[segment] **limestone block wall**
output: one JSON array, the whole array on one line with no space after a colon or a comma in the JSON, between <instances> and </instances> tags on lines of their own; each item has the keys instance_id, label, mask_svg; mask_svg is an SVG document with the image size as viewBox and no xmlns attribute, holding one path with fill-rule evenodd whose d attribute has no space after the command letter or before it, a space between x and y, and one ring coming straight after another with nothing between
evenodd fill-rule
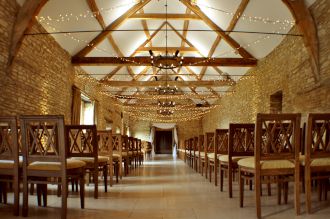
<instances>
[{"instance_id":1,"label":"limestone block wall","mask_svg":"<svg viewBox=\"0 0 330 219\"><path fill-rule=\"evenodd\" d=\"M99 129L105 129L105 118L109 116L115 125L112 126L121 128L121 120L120 115L121 109L116 108L108 98L100 94L100 88L97 84L89 83L83 79L75 76L79 73L83 73L82 69L71 65L70 56L65 50L60 47L53 37L48 35L26 36L19 51L10 74L6 73L6 69L12 29L19 7L15 0L1 0L0 3L0 115L42 114L61 114L65 116L65 122L70 125L71 119L72 85L75 85L88 95L99 102L97 121ZM40 25L35 24L30 31L37 32L46 32Z\"/></svg>"},{"instance_id":2,"label":"limestone block wall","mask_svg":"<svg viewBox=\"0 0 330 219\"><path fill-rule=\"evenodd\" d=\"M282 112L302 113L304 122L309 112L330 112L330 58L329 54L330 48L330 1L326 0L317 0L310 8L312 14L316 21L320 46L320 80L316 82L313 76L308 54L301 37L286 37L279 46L266 57L258 62L258 66L250 70L248 73L251 77L247 77L238 83L234 88L235 93L224 97L218 102L221 106L210 113L202 120L203 126L203 132L213 131L217 128L227 128L230 122L254 122L257 112L270 113L270 95L279 91L283 91L283 99ZM291 31L293 33L300 33L295 26Z\"/></svg>"}]
</instances>

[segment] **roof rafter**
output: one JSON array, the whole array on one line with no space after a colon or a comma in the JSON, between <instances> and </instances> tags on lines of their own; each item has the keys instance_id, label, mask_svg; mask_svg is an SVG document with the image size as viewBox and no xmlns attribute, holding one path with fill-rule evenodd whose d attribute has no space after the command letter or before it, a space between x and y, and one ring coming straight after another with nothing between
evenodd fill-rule
<instances>
[{"instance_id":1,"label":"roof rafter","mask_svg":"<svg viewBox=\"0 0 330 219\"><path fill-rule=\"evenodd\" d=\"M232 86L233 82L229 80L220 80L216 81L213 80L209 81L167 81L168 86L185 87L217 87L228 86ZM159 85L159 81L105 81L101 83L103 83L113 87L141 87L155 87Z\"/></svg>"},{"instance_id":2,"label":"roof rafter","mask_svg":"<svg viewBox=\"0 0 330 219\"><path fill-rule=\"evenodd\" d=\"M291 12L298 26L301 33L303 33L303 37L304 43L309 53L313 73L315 81L318 81L320 77L319 50L319 41L317 33L317 28L313 17L310 11L305 4L303 0L298 0L292 1L286 0L282 0L287 6Z\"/></svg>"},{"instance_id":3,"label":"roof rafter","mask_svg":"<svg viewBox=\"0 0 330 219\"><path fill-rule=\"evenodd\" d=\"M183 34L182 34L185 39L186 39L187 35L187 31L189 26L189 20L185 20L183 26ZM188 7L186 10L186 15L190 15L191 11ZM181 47L183 47L185 43L185 42L182 38Z\"/></svg>"},{"instance_id":4,"label":"roof rafter","mask_svg":"<svg viewBox=\"0 0 330 219\"><path fill-rule=\"evenodd\" d=\"M42 8L48 1L49 0L26 0L21 8L20 8L16 18L15 23L13 27L11 40L9 52L7 65L7 69L8 73L11 71L12 65L15 58L21 46L22 42L24 38L24 33L28 32L32 26L35 21L35 16L37 16Z\"/></svg>"},{"instance_id":5,"label":"roof rafter","mask_svg":"<svg viewBox=\"0 0 330 219\"><path fill-rule=\"evenodd\" d=\"M137 48L142 47L149 43L157 34L163 27L166 23L167 22L163 22L159 27L150 37L150 38L145 40L142 44L138 46L139 47ZM111 79L121 68L123 66L119 66L116 68L111 72L103 78L100 80L102 81ZM136 54L137 51L136 50L129 56L132 57Z\"/></svg>"},{"instance_id":6,"label":"roof rafter","mask_svg":"<svg viewBox=\"0 0 330 219\"><path fill-rule=\"evenodd\" d=\"M194 5L188 0L180 0L181 4L182 3L197 15L213 30L217 32L217 34L221 35L223 39L243 57L246 58L254 58L249 52L242 47L241 47L239 43L238 43L232 38L228 35L216 24L206 15L195 5Z\"/></svg>"},{"instance_id":7,"label":"roof rafter","mask_svg":"<svg viewBox=\"0 0 330 219\"><path fill-rule=\"evenodd\" d=\"M123 54L114 40L111 34L109 35L107 36L109 37L107 37L110 43L114 49L118 56L123 57L125 56ZM134 81L134 73L131 67L130 66L126 66L127 70L129 74L133 79Z\"/></svg>"},{"instance_id":8,"label":"roof rafter","mask_svg":"<svg viewBox=\"0 0 330 219\"><path fill-rule=\"evenodd\" d=\"M140 2L136 4L123 14L119 17L113 22L104 29L107 31L103 31L97 36L84 48L75 55L76 56L81 57L85 56L90 52L94 49L93 48L103 41L112 31L112 30L116 29L126 21L128 17L129 17L134 14L141 9L151 1L152 0L143 0L145 1L140 1Z\"/></svg>"},{"instance_id":9,"label":"roof rafter","mask_svg":"<svg viewBox=\"0 0 330 219\"><path fill-rule=\"evenodd\" d=\"M196 15L192 14L174 14L168 13L167 15L163 13L145 13L143 14L136 14L129 17L129 19L133 19L150 20L165 20L166 18L170 20L201 20L201 18Z\"/></svg>"},{"instance_id":10,"label":"roof rafter","mask_svg":"<svg viewBox=\"0 0 330 219\"><path fill-rule=\"evenodd\" d=\"M77 57L72 57L71 64L78 66L80 65L85 66L92 66L113 65L120 66L118 65L127 66L151 66L151 60L150 56L137 56L135 57ZM214 58L210 59L201 57L186 57L180 61L182 61L182 66L224 66L247 67L253 67L257 65L257 60L253 59L237 58Z\"/></svg>"},{"instance_id":11,"label":"roof rafter","mask_svg":"<svg viewBox=\"0 0 330 219\"><path fill-rule=\"evenodd\" d=\"M235 27L239 19L245 10L249 2L249 0L242 0L235 13L233 16L232 20L230 22L229 26L227 27L227 31L229 32L233 30ZM214 54L215 50L221 41L222 37L218 34L216 39L213 44L208 54L208 57L210 57ZM206 65L205 67L202 68L200 75L201 78L203 78L207 69ZM217 68L216 70L218 70Z\"/></svg>"},{"instance_id":12,"label":"roof rafter","mask_svg":"<svg viewBox=\"0 0 330 219\"><path fill-rule=\"evenodd\" d=\"M87 0L88 5L91 10L93 13L96 19L102 28L104 30L106 27L106 25L98 7L95 0Z\"/></svg>"}]
</instances>

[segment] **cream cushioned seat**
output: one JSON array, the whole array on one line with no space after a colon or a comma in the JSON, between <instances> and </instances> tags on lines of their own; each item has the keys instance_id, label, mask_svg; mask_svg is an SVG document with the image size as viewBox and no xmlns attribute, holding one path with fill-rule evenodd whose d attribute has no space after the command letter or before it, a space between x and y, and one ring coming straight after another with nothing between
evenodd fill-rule
<instances>
[{"instance_id":1,"label":"cream cushioned seat","mask_svg":"<svg viewBox=\"0 0 330 219\"><path fill-rule=\"evenodd\" d=\"M117 156L120 157L120 152L118 151L113 151L113 156ZM125 157L127 157L127 152L122 152L122 156Z\"/></svg>"},{"instance_id":2,"label":"cream cushioned seat","mask_svg":"<svg viewBox=\"0 0 330 219\"><path fill-rule=\"evenodd\" d=\"M211 160L215 160L214 159L215 154L213 153L207 153L207 157Z\"/></svg>"},{"instance_id":3,"label":"cream cushioned seat","mask_svg":"<svg viewBox=\"0 0 330 219\"><path fill-rule=\"evenodd\" d=\"M59 162L45 162L35 161L37 162L33 162L28 165L28 170L37 170L54 171L59 171L61 167L61 163ZM67 159L67 169L71 169L80 168L86 166L86 164L84 161L76 160L69 158L71 159Z\"/></svg>"},{"instance_id":4,"label":"cream cushioned seat","mask_svg":"<svg viewBox=\"0 0 330 219\"><path fill-rule=\"evenodd\" d=\"M0 169L9 169L14 168L14 161L12 160L0 160ZM23 157L21 156L19 156L19 167L22 167L23 159Z\"/></svg>"},{"instance_id":5,"label":"cream cushioned seat","mask_svg":"<svg viewBox=\"0 0 330 219\"><path fill-rule=\"evenodd\" d=\"M294 163L288 160L269 160L265 161L260 161L261 167L261 169L278 169L295 168ZM248 158L244 158L239 160L238 163L239 166L245 167L253 169L255 168L255 159L254 157L250 157Z\"/></svg>"},{"instance_id":6,"label":"cream cushioned seat","mask_svg":"<svg viewBox=\"0 0 330 219\"><path fill-rule=\"evenodd\" d=\"M69 159L78 160L79 160L83 161L87 163L92 163L94 162L94 158L92 157L73 157ZM110 159L106 156L98 156L98 161L99 163L106 162Z\"/></svg>"},{"instance_id":7,"label":"cream cushioned seat","mask_svg":"<svg viewBox=\"0 0 330 219\"><path fill-rule=\"evenodd\" d=\"M222 155L220 154L216 157L222 162L229 162L229 156L227 155ZM239 161L239 160L244 158L248 158L250 156L234 156L233 158L232 156L232 161L235 162Z\"/></svg>"},{"instance_id":8,"label":"cream cushioned seat","mask_svg":"<svg viewBox=\"0 0 330 219\"><path fill-rule=\"evenodd\" d=\"M205 156L205 152L200 152L200 155L203 159Z\"/></svg>"},{"instance_id":9,"label":"cream cushioned seat","mask_svg":"<svg viewBox=\"0 0 330 219\"><path fill-rule=\"evenodd\" d=\"M323 158L316 158L312 159L311 163L311 167L324 166L330 166L330 157L327 157ZM305 156L303 155L300 156L300 161L301 165L305 166Z\"/></svg>"}]
</instances>

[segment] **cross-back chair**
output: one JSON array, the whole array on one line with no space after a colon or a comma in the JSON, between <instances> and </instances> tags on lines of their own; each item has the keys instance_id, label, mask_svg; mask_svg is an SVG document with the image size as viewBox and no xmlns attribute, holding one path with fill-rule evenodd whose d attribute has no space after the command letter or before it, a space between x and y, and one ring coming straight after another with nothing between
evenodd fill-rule
<instances>
[{"instance_id":1,"label":"cross-back chair","mask_svg":"<svg viewBox=\"0 0 330 219\"><path fill-rule=\"evenodd\" d=\"M232 187L234 176L238 169L237 161L248 156L254 156L254 130L255 124L250 124L238 123L236 124L230 124L229 126L228 147L227 152L228 150L228 155L219 155L219 162L221 167L224 172L227 168L228 176L228 192L230 199L233 196ZM220 176L221 188L223 187L223 172Z\"/></svg>"},{"instance_id":2,"label":"cross-back chair","mask_svg":"<svg viewBox=\"0 0 330 219\"><path fill-rule=\"evenodd\" d=\"M37 190L38 198L41 192L44 198L44 206L47 206L47 195L47 184L59 184L62 190L61 193L62 204L61 209L61 218L65 219L67 212L68 180L78 180L80 183L80 200L81 208L84 208L84 188L85 162L76 160L67 159L64 131L64 116L59 116L46 115L42 116L21 116L20 120L22 139L22 145L23 163L22 167L23 171L23 216L28 216L28 187L29 183L37 184Z\"/></svg>"},{"instance_id":3,"label":"cross-back chair","mask_svg":"<svg viewBox=\"0 0 330 219\"><path fill-rule=\"evenodd\" d=\"M114 185L113 184L113 175L117 176L116 177L116 182L118 182L119 172L118 170L119 166L119 156L117 156L114 152L113 154L113 149L112 142L113 144L112 137L112 131L110 130L99 130L97 131L99 151L99 155L108 157L109 161L108 160L109 166L109 172L110 186Z\"/></svg>"},{"instance_id":4,"label":"cross-back chair","mask_svg":"<svg viewBox=\"0 0 330 219\"><path fill-rule=\"evenodd\" d=\"M203 177L203 174L205 166L205 157L204 140L204 135L199 135L198 140L198 148L199 154L198 159L199 157L198 165L199 171Z\"/></svg>"},{"instance_id":5,"label":"cross-back chair","mask_svg":"<svg viewBox=\"0 0 330 219\"><path fill-rule=\"evenodd\" d=\"M215 158L214 151L214 132L206 132L204 138L205 144L204 142L205 152L205 156L206 162L205 169L205 177L208 178L209 176L209 180L211 183L212 179L212 172L214 168L214 156Z\"/></svg>"},{"instance_id":6,"label":"cross-back chair","mask_svg":"<svg viewBox=\"0 0 330 219\"><path fill-rule=\"evenodd\" d=\"M98 197L98 175L99 171L103 173L104 179L104 188L107 193L107 184L108 162L108 157L104 156L99 156L98 148L97 133L96 125L65 125L65 133L67 148L67 156L74 160L80 160L86 163L86 171L92 178L94 185L94 198L97 199Z\"/></svg>"},{"instance_id":7,"label":"cross-back chair","mask_svg":"<svg viewBox=\"0 0 330 219\"><path fill-rule=\"evenodd\" d=\"M7 204L7 191L9 182L13 184L14 199L13 214L17 217L19 214L19 188L20 174L19 167L20 169L19 162L19 151L20 151L18 143L18 137L17 122L16 117L10 116L6 117L0 117L0 203Z\"/></svg>"},{"instance_id":8,"label":"cross-back chair","mask_svg":"<svg viewBox=\"0 0 330 219\"><path fill-rule=\"evenodd\" d=\"M224 155L228 154L228 129L216 129L215 131L215 135L214 140L215 142L214 151L215 167L214 165L215 171L215 186L217 186L218 176L217 177L218 171L218 166L219 168L220 176L223 176L223 171L220 164L219 159L220 155ZM220 189L222 192L223 181L220 182ZM220 181L221 179L223 180L223 177L220 177Z\"/></svg>"},{"instance_id":9,"label":"cross-back chair","mask_svg":"<svg viewBox=\"0 0 330 219\"><path fill-rule=\"evenodd\" d=\"M142 141L141 139L137 139L138 153L139 166L140 165L142 165L144 160L144 153L142 151Z\"/></svg>"},{"instance_id":10,"label":"cross-back chair","mask_svg":"<svg viewBox=\"0 0 330 219\"><path fill-rule=\"evenodd\" d=\"M240 199L240 207L243 207L244 187L244 178L253 179L255 184L255 196L257 217L261 219L261 183L277 183L279 193L282 187L287 195L287 183L290 181L294 181L294 204L297 216L300 212L300 190L299 186L300 182L300 168L299 161L300 139L300 114L257 114L255 132L255 138L254 157L245 158L238 161L239 169Z\"/></svg>"},{"instance_id":11,"label":"cross-back chair","mask_svg":"<svg viewBox=\"0 0 330 219\"><path fill-rule=\"evenodd\" d=\"M305 180L306 202L306 207L307 213L312 213L312 197L311 184L312 180L316 180L319 192L318 199L321 200L323 195L324 199L327 199L327 191L329 190L330 168L330 114L316 114L312 113L314 114L309 114L308 119L306 140L305 149L305 159L302 163L305 168Z\"/></svg>"},{"instance_id":12,"label":"cross-back chair","mask_svg":"<svg viewBox=\"0 0 330 219\"><path fill-rule=\"evenodd\" d=\"M122 135L118 134L112 134L112 138L113 156L118 158L118 174L120 178L121 180L122 178L122 171L123 173L122 166L123 159L122 148Z\"/></svg>"},{"instance_id":13,"label":"cross-back chair","mask_svg":"<svg viewBox=\"0 0 330 219\"><path fill-rule=\"evenodd\" d=\"M132 158L132 153L129 149L129 139L127 135L122 135L121 139L122 155L124 166L124 174L125 176L129 174L129 170L130 162Z\"/></svg>"},{"instance_id":14,"label":"cross-back chair","mask_svg":"<svg viewBox=\"0 0 330 219\"><path fill-rule=\"evenodd\" d=\"M196 172L198 172L198 166L199 156L198 141L198 137L194 137L193 140L193 167Z\"/></svg>"}]
</instances>

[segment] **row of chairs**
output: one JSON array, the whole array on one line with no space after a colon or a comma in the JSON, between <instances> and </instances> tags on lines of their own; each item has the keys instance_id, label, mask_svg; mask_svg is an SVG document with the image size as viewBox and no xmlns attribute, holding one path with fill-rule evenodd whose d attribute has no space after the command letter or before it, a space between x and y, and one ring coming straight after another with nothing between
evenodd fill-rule
<instances>
[{"instance_id":1,"label":"row of chairs","mask_svg":"<svg viewBox=\"0 0 330 219\"><path fill-rule=\"evenodd\" d=\"M103 174L104 190L107 193L108 175L110 176L110 186L113 186L113 176L116 175L116 182L124 175L129 174L129 169L143 164L143 154L141 150L141 140L134 138L111 133L111 131L104 131L97 130L95 125L65 125L63 116L42 115L44 116L20 116L18 121L16 117L0 117L0 202L7 203L7 192L9 185L13 188L14 194L14 215L19 215L19 200L20 184L23 184L23 197L22 216L28 216L28 202L29 188L32 194L36 184L36 189L38 204L40 206L43 200L43 206L47 206L47 184L58 184L57 194L62 198L61 218L65 219L67 214L67 207L68 185L71 181L72 186L72 190L80 188L80 200L81 208L84 208L85 186L85 174L89 173L89 180L94 183L94 198L98 198L98 190L99 172Z\"/></svg>"},{"instance_id":2,"label":"row of chairs","mask_svg":"<svg viewBox=\"0 0 330 219\"><path fill-rule=\"evenodd\" d=\"M212 173L214 173L214 182L217 187L218 181L218 173L220 181L220 190L223 191L224 183L224 178L227 174L228 186L228 194L231 199L233 196L233 182L238 174L239 188L239 201L240 207L243 207L244 194L244 188L247 183L252 190L253 181L255 192L257 217L261 219L261 208L260 197L262 194L262 184L266 184L268 195L271 195L271 183L277 183L277 203L281 205L282 193L285 204L288 199L288 182L294 181L294 201L296 214L300 214L300 190L302 189L306 196L306 209L307 213L311 213L311 186L313 181L315 181L319 192L319 200L327 198L327 191L329 190L330 170L330 114L309 114L306 130L306 124L303 124L301 129L301 114L257 114L256 124L229 124L229 129L216 129L214 133L209 133L185 140L185 148L181 150L185 160L188 164L198 172L205 175L211 182L212 178Z\"/></svg>"}]
</instances>

